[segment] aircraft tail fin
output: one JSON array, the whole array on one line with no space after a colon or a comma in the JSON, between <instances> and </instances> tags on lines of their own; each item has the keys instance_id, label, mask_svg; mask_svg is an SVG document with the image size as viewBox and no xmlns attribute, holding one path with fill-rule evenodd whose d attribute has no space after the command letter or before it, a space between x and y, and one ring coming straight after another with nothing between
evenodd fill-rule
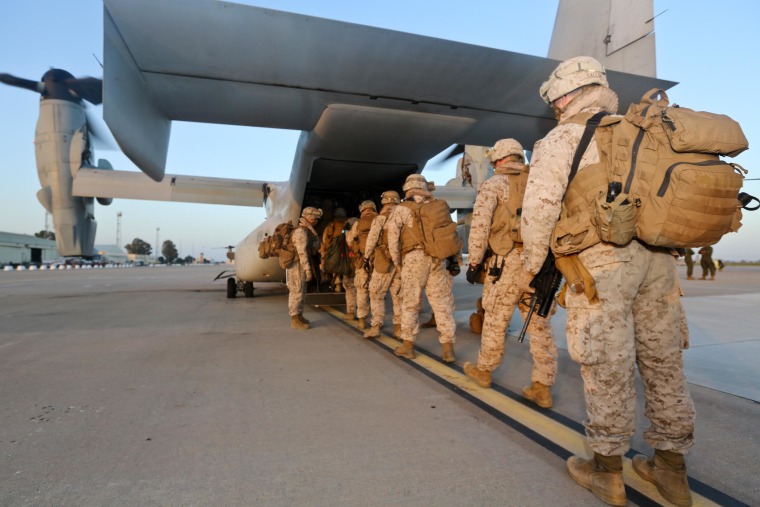
<instances>
[{"instance_id":1,"label":"aircraft tail fin","mask_svg":"<svg viewBox=\"0 0 760 507\"><path fill-rule=\"evenodd\" d=\"M656 78L656 68L653 0L560 0L549 50L547 57L558 60L562 60L581 55L591 56L597 59L608 69Z\"/></svg>"}]
</instances>

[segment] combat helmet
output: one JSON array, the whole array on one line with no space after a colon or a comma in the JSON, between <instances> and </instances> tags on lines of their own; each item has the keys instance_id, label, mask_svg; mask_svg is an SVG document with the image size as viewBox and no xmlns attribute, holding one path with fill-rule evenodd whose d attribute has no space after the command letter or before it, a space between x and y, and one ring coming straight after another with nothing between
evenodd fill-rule
<instances>
[{"instance_id":1,"label":"combat helmet","mask_svg":"<svg viewBox=\"0 0 760 507\"><path fill-rule=\"evenodd\" d=\"M400 196L396 191L391 190L382 193L381 196L381 204L387 204L391 203L398 204L400 203Z\"/></svg>"},{"instance_id":2,"label":"combat helmet","mask_svg":"<svg viewBox=\"0 0 760 507\"><path fill-rule=\"evenodd\" d=\"M545 103L550 104L559 98L585 85L596 84L609 87L604 66L594 58L587 56L579 56L564 61L558 65L549 78L540 86L540 94Z\"/></svg>"},{"instance_id":3,"label":"combat helmet","mask_svg":"<svg viewBox=\"0 0 760 507\"><path fill-rule=\"evenodd\" d=\"M378 211L377 210L375 203L371 200L364 200L359 206L359 212L361 213L366 209L370 208L374 210L374 211Z\"/></svg>"},{"instance_id":4,"label":"combat helmet","mask_svg":"<svg viewBox=\"0 0 760 507\"><path fill-rule=\"evenodd\" d=\"M307 219L314 220L319 220L322 216L322 211L321 209L309 206L302 210L301 216Z\"/></svg>"},{"instance_id":5,"label":"combat helmet","mask_svg":"<svg viewBox=\"0 0 760 507\"><path fill-rule=\"evenodd\" d=\"M511 155L518 155L521 161L524 161L524 152L520 143L514 139L509 138L497 141L492 148L487 151L487 154L492 164L494 164L498 161Z\"/></svg>"},{"instance_id":6,"label":"combat helmet","mask_svg":"<svg viewBox=\"0 0 760 507\"><path fill-rule=\"evenodd\" d=\"M404 192L414 189L428 190L428 183L425 177L420 174L410 174L407 178L402 188Z\"/></svg>"}]
</instances>

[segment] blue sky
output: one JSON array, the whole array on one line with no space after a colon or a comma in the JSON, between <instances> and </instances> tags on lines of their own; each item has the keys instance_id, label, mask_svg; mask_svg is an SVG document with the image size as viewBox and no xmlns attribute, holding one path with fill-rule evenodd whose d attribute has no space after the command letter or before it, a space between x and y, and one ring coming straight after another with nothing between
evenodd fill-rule
<instances>
[{"instance_id":1,"label":"blue sky","mask_svg":"<svg viewBox=\"0 0 760 507\"><path fill-rule=\"evenodd\" d=\"M754 48L760 47L756 23L760 16L760 3L753 0L705 1L655 0L658 76L681 83L668 92L672 101L687 107L726 114L740 122L753 148L733 160L750 170L749 178L760 178L760 117L754 96L760 77L760 66ZM244 3L465 42L540 56L546 55L556 12L557 0L514 1L476 0L468 2L397 0L371 1L249 0ZM102 3L98 0L56 1L3 0L0 4L0 71L36 80L50 67L64 68L76 76L102 76L101 69L93 54L102 61ZM122 212L122 246L137 236L154 245L158 227L160 243L170 238L185 256L201 253L223 260L225 250L215 248L237 243L264 219L263 209L117 199L109 208L96 204L97 244L113 244L116 240L116 213ZM278 181L288 179L298 132L174 122L167 163L167 173ZM45 212L35 197L39 186L34 158L33 142L39 97L28 91L0 85L0 231L30 234L45 228ZM715 256L731 260L760 260L760 211L746 214L741 232L727 235L715 247ZM96 152L120 170L138 170L120 152ZM455 174L452 166L433 174L432 179L443 182ZM760 196L760 181L747 181L745 191Z\"/></svg>"}]
</instances>

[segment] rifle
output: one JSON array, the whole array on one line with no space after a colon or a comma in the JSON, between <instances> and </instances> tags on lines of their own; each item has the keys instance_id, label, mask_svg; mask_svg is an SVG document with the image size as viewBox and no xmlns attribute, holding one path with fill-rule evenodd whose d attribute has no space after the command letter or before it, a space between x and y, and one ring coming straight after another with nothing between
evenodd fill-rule
<instances>
[{"instance_id":1,"label":"rifle","mask_svg":"<svg viewBox=\"0 0 760 507\"><path fill-rule=\"evenodd\" d=\"M523 343L529 323L535 310L538 310L538 315L545 318L549 315L555 296L559 289L562 279L562 275L555 265L555 259L553 254L550 249L546 258L539 272L530 283L530 287L534 289L534 293L531 296L528 304L529 310L518 338L518 343Z\"/></svg>"}]
</instances>

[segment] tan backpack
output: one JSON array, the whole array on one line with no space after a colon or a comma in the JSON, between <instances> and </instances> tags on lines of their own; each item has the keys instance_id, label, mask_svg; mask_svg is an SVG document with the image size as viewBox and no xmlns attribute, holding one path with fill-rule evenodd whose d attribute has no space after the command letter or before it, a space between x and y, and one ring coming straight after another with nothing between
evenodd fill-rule
<instances>
[{"instance_id":1,"label":"tan backpack","mask_svg":"<svg viewBox=\"0 0 760 507\"><path fill-rule=\"evenodd\" d=\"M601 163L584 168L568 188L562 216L554 235L553 248L557 254L572 254L574 249L560 246L573 244L568 234L576 236L577 252L600 240L624 246L635 237L652 246L686 248L717 243L725 233L737 231L741 225L741 209L746 203L740 202L740 192L746 171L738 165L720 160L719 155L734 157L748 148L748 143L738 123L727 116L671 106L664 90L652 89L644 95L640 103L632 104L624 117L605 117L595 131ZM583 230L579 216L587 212L596 231ZM590 114L581 114L566 121L587 124ZM586 147L579 146L578 152L582 155Z\"/></svg>"},{"instance_id":2,"label":"tan backpack","mask_svg":"<svg viewBox=\"0 0 760 507\"><path fill-rule=\"evenodd\" d=\"M415 216L414 225L411 229L402 231L402 253L405 254L421 244L427 254L437 259L444 259L458 254L461 250L463 244L457 230L457 224L452 220L450 208L445 200L437 199L421 202L411 200L403 202L399 205L411 209Z\"/></svg>"},{"instance_id":3,"label":"tan backpack","mask_svg":"<svg viewBox=\"0 0 760 507\"><path fill-rule=\"evenodd\" d=\"M509 187L509 195L506 202L499 201L494 211L491 229L488 240L491 250L498 255L507 255L513 248L515 243L522 243L520 228L522 203L528 179L529 168L525 165L525 170L506 173Z\"/></svg>"}]
</instances>

